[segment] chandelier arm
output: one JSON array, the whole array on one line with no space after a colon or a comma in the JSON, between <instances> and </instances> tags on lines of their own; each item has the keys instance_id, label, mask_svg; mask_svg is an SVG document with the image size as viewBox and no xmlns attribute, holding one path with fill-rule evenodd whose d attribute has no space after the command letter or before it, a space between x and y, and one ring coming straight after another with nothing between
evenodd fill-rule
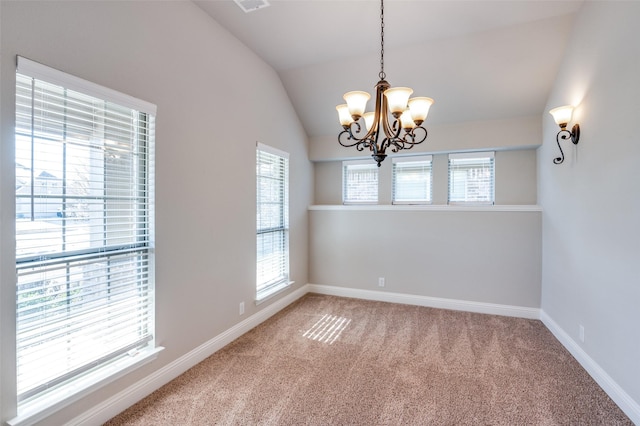
<instances>
[{"instance_id":1,"label":"chandelier arm","mask_svg":"<svg viewBox=\"0 0 640 426\"><path fill-rule=\"evenodd\" d=\"M398 119L394 119L393 124L389 120L389 116L387 112L388 110L388 105L385 97L383 96L382 103L382 110L384 113L381 120L383 128L385 135L388 139L395 139L399 138L400 130L401 130Z\"/></svg>"},{"instance_id":2,"label":"chandelier arm","mask_svg":"<svg viewBox=\"0 0 640 426\"><path fill-rule=\"evenodd\" d=\"M368 140L374 143L377 139L377 126L375 122L372 128L359 140Z\"/></svg>"},{"instance_id":3,"label":"chandelier arm","mask_svg":"<svg viewBox=\"0 0 640 426\"><path fill-rule=\"evenodd\" d=\"M405 142L410 145L408 149L415 145L419 144L425 141L428 135L427 129L421 126L418 126L414 128L405 136ZM410 136L410 140L406 139L407 136ZM420 133L422 133L422 137L420 139ZM419 130L419 132L415 132Z\"/></svg>"},{"instance_id":4,"label":"chandelier arm","mask_svg":"<svg viewBox=\"0 0 640 426\"><path fill-rule=\"evenodd\" d=\"M367 148L371 149L371 145L369 141L364 141L366 142L359 142L356 146L356 150L359 151L364 151L365 148Z\"/></svg>"},{"instance_id":5,"label":"chandelier arm","mask_svg":"<svg viewBox=\"0 0 640 426\"><path fill-rule=\"evenodd\" d=\"M377 152L377 153L381 154L385 154L386 153L386 149L388 149L390 141L389 142L389 138L385 137L380 144L379 148Z\"/></svg>"},{"instance_id":6,"label":"chandelier arm","mask_svg":"<svg viewBox=\"0 0 640 426\"><path fill-rule=\"evenodd\" d=\"M390 145L394 145L393 146L391 150L392 152L396 153L401 150L406 149L411 149L411 144L408 148L404 146L406 141L404 139L396 138L392 140L390 140Z\"/></svg>"},{"instance_id":7,"label":"chandelier arm","mask_svg":"<svg viewBox=\"0 0 640 426\"><path fill-rule=\"evenodd\" d=\"M362 128L359 122L356 121L347 126L343 126L344 130L339 135L338 139L341 145L348 147L353 146L359 142L363 142L368 140L371 141L375 140L376 136L375 131L377 126L373 126L364 136L360 137L356 136L356 134L360 133ZM354 144L345 144L340 141L340 138L345 131L349 135L348 140L355 140Z\"/></svg>"},{"instance_id":8,"label":"chandelier arm","mask_svg":"<svg viewBox=\"0 0 640 426\"><path fill-rule=\"evenodd\" d=\"M410 131L405 133L402 138L399 137L393 138L388 142L393 145L392 152L397 152L404 149L411 149L415 145L422 143L427 138L428 134L427 130L421 126L417 126Z\"/></svg>"},{"instance_id":9,"label":"chandelier arm","mask_svg":"<svg viewBox=\"0 0 640 426\"><path fill-rule=\"evenodd\" d=\"M363 149L370 146L373 140L370 138L363 138L359 139L352 134L349 127L341 132L338 136L338 143L344 147L355 147L360 151L365 150ZM351 143L347 141L354 141Z\"/></svg>"},{"instance_id":10,"label":"chandelier arm","mask_svg":"<svg viewBox=\"0 0 640 426\"><path fill-rule=\"evenodd\" d=\"M340 132L338 136L338 143L344 147L351 147L355 146L361 142L357 140L356 141L352 143L346 142L347 141L355 139L350 136L350 130L346 129L341 132ZM345 142L343 142L343 136L346 136Z\"/></svg>"},{"instance_id":11,"label":"chandelier arm","mask_svg":"<svg viewBox=\"0 0 640 426\"><path fill-rule=\"evenodd\" d=\"M401 139L400 134L402 129L401 124L399 119L394 119L392 126L391 124L392 138L397 139Z\"/></svg>"}]
</instances>

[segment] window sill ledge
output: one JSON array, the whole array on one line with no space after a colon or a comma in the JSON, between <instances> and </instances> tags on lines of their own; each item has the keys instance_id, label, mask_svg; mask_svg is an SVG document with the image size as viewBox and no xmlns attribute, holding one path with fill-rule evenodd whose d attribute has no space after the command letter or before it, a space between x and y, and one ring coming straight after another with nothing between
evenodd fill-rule
<instances>
[{"instance_id":1,"label":"window sill ledge","mask_svg":"<svg viewBox=\"0 0 640 426\"><path fill-rule=\"evenodd\" d=\"M255 302L256 306L261 304L274 297L290 287L290 286L296 282L290 281L281 284L259 294L256 298Z\"/></svg>"},{"instance_id":2,"label":"window sill ledge","mask_svg":"<svg viewBox=\"0 0 640 426\"><path fill-rule=\"evenodd\" d=\"M6 423L10 426L18 426L34 424L43 420L47 417L82 398L92 392L102 387L156 359L164 347L157 347L151 350L140 353L140 357L134 357L116 362L109 366L92 373L70 385L62 388L57 392L45 395L25 404L20 410L20 414Z\"/></svg>"},{"instance_id":3,"label":"window sill ledge","mask_svg":"<svg viewBox=\"0 0 640 426\"><path fill-rule=\"evenodd\" d=\"M390 205L355 205L312 205L308 207L308 211L435 211L458 212L542 212L542 207L538 205L481 205L477 204L463 205L459 204L453 205L406 205L402 204Z\"/></svg>"}]
</instances>

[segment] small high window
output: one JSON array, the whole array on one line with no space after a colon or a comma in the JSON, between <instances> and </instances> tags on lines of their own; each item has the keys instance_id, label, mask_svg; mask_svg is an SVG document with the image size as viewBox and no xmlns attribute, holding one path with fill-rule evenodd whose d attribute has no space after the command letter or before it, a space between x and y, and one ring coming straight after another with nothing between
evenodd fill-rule
<instances>
[{"instance_id":1,"label":"small high window","mask_svg":"<svg viewBox=\"0 0 640 426\"><path fill-rule=\"evenodd\" d=\"M378 201L378 168L376 163L371 160L358 160L354 161L343 161L343 204L376 204Z\"/></svg>"},{"instance_id":2,"label":"small high window","mask_svg":"<svg viewBox=\"0 0 640 426\"><path fill-rule=\"evenodd\" d=\"M432 155L425 156L405 157L393 157L393 204L430 204L432 201Z\"/></svg>"},{"instance_id":3,"label":"small high window","mask_svg":"<svg viewBox=\"0 0 640 426\"><path fill-rule=\"evenodd\" d=\"M479 153L471 153L449 154L449 204L494 204L494 189L495 173L494 152L481 152Z\"/></svg>"}]
</instances>

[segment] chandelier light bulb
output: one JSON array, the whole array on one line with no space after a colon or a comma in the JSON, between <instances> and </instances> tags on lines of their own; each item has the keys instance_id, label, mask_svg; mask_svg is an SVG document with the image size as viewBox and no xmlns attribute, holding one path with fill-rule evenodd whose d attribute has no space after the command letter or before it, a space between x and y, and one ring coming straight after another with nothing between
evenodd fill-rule
<instances>
[{"instance_id":1,"label":"chandelier light bulb","mask_svg":"<svg viewBox=\"0 0 640 426\"><path fill-rule=\"evenodd\" d=\"M417 125L421 125L425 121L431 106L434 102L434 100L430 98L426 97L417 97L408 100L408 106L413 120Z\"/></svg>"},{"instance_id":2,"label":"chandelier light bulb","mask_svg":"<svg viewBox=\"0 0 640 426\"><path fill-rule=\"evenodd\" d=\"M347 127L354 121L349 111L347 104L342 104L335 107L338 113L340 123L343 127Z\"/></svg>"},{"instance_id":3,"label":"chandelier light bulb","mask_svg":"<svg viewBox=\"0 0 640 426\"><path fill-rule=\"evenodd\" d=\"M350 115L352 116L354 121L356 121L363 115L366 108L367 101L369 100L371 96L369 93L362 91L351 91L346 93L345 93L343 97L347 104Z\"/></svg>"},{"instance_id":4,"label":"chandelier light bulb","mask_svg":"<svg viewBox=\"0 0 640 426\"><path fill-rule=\"evenodd\" d=\"M384 94L387 99L389 111L395 118L398 118L407 108L408 99L413 92L412 88L402 87L396 87L385 90Z\"/></svg>"}]
</instances>

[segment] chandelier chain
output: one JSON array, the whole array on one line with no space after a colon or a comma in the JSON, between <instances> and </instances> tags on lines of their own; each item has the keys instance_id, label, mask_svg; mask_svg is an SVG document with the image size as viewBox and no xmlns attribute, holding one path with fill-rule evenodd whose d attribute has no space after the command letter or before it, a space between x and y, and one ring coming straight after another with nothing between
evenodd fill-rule
<instances>
[{"instance_id":1,"label":"chandelier chain","mask_svg":"<svg viewBox=\"0 0 640 426\"><path fill-rule=\"evenodd\" d=\"M381 23L381 54L380 63L381 69L379 74L379 78L384 81L386 77L386 75L384 71L384 7L383 0L381 0L381 11L380 15Z\"/></svg>"}]
</instances>

